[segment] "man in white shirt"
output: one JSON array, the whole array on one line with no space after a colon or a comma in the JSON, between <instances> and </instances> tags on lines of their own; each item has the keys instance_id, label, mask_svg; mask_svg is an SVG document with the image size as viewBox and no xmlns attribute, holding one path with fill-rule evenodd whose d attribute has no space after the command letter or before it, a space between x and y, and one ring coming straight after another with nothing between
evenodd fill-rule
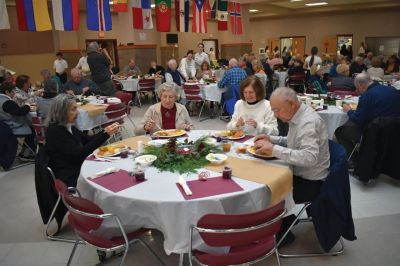
<instances>
[{"instance_id":1,"label":"man in white shirt","mask_svg":"<svg viewBox=\"0 0 400 266\"><path fill-rule=\"evenodd\" d=\"M329 172L330 159L327 129L323 120L314 110L299 101L294 90L288 88L282 87L275 90L272 94L270 100L271 109L276 117L289 124L289 129L287 137L260 135L255 137L255 145L256 153L263 154L270 154L284 161L290 165L293 172L293 198L295 203L300 203L312 201L319 193L323 181L327 176ZM284 219L283 231L289 226L294 216L289 216ZM294 234L288 233L289 240L285 239L289 242L294 240Z\"/></svg>"},{"instance_id":2,"label":"man in white shirt","mask_svg":"<svg viewBox=\"0 0 400 266\"><path fill-rule=\"evenodd\" d=\"M75 68L80 69L83 77L84 77L88 78L90 75L90 68L87 62L87 53L85 49L84 49L82 50L81 51L81 57L78 62L78 63Z\"/></svg>"},{"instance_id":3,"label":"man in white shirt","mask_svg":"<svg viewBox=\"0 0 400 266\"><path fill-rule=\"evenodd\" d=\"M195 80L196 72L195 62L193 59L193 50L189 50L187 53L186 57L181 60L179 67L179 71L185 80L185 81L194 80Z\"/></svg>"},{"instance_id":4,"label":"man in white shirt","mask_svg":"<svg viewBox=\"0 0 400 266\"><path fill-rule=\"evenodd\" d=\"M203 43L199 43L198 46L198 52L196 52L195 57L196 69L200 69L202 63L206 61L211 66L209 56L204 51L204 45Z\"/></svg>"},{"instance_id":5,"label":"man in white shirt","mask_svg":"<svg viewBox=\"0 0 400 266\"><path fill-rule=\"evenodd\" d=\"M59 52L56 55L57 59L54 61L54 65L53 67L55 70L56 74L60 79L63 85L64 84L67 82L67 75L66 71L68 67L67 61L63 59L63 53Z\"/></svg>"}]
</instances>

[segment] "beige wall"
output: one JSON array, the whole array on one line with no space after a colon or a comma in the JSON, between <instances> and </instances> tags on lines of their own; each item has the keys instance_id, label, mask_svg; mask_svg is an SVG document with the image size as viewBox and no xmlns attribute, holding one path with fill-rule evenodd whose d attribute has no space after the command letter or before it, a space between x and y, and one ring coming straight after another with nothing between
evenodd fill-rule
<instances>
[{"instance_id":1,"label":"beige wall","mask_svg":"<svg viewBox=\"0 0 400 266\"><path fill-rule=\"evenodd\" d=\"M285 36L306 36L306 53L309 54L312 46L317 46L321 51L322 47L323 38L327 36L335 36L339 34L353 34L353 54L357 52L361 42L367 37L400 36L399 17L399 12L393 11L383 11L385 12L367 13L354 13L318 16L275 19L251 20L250 35L254 45L254 51L265 46L268 38L277 38Z\"/></svg>"}]
</instances>

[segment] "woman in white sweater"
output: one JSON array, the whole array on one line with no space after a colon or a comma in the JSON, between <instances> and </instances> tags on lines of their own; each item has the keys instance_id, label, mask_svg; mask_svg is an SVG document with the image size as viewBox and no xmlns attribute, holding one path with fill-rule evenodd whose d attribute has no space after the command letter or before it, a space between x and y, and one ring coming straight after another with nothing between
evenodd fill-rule
<instances>
[{"instance_id":1,"label":"woman in white sweater","mask_svg":"<svg viewBox=\"0 0 400 266\"><path fill-rule=\"evenodd\" d=\"M264 133L268 135L278 135L278 128L277 121L271 109L269 101L265 100L265 88L259 79L255 76L249 76L240 83L240 95L241 99L236 102L232 119L227 126L227 130L243 129L246 134L254 135Z\"/></svg>"}]
</instances>

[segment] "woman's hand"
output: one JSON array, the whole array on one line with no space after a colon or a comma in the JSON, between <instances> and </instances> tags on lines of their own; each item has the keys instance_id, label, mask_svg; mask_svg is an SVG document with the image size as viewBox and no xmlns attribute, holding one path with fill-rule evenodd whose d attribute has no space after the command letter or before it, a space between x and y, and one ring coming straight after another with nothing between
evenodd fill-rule
<instances>
[{"instance_id":1,"label":"woman's hand","mask_svg":"<svg viewBox=\"0 0 400 266\"><path fill-rule=\"evenodd\" d=\"M244 124L245 123L243 118L241 117L239 117L238 121L236 123L236 127L242 127Z\"/></svg>"},{"instance_id":2,"label":"woman's hand","mask_svg":"<svg viewBox=\"0 0 400 266\"><path fill-rule=\"evenodd\" d=\"M187 124L184 124L182 125L178 128L189 131L190 129L191 131L192 126Z\"/></svg>"},{"instance_id":3,"label":"woman's hand","mask_svg":"<svg viewBox=\"0 0 400 266\"><path fill-rule=\"evenodd\" d=\"M108 126L104 129L107 134L111 136L118 132L121 126L118 122L114 123Z\"/></svg>"},{"instance_id":4,"label":"woman's hand","mask_svg":"<svg viewBox=\"0 0 400 266\"><path fill-rule=\"evenodd\" d=\"M255 119L249 118L251 119L247 119L245 122L247 125L252 126L255 128L257 128L257 121L253 120Z\"/></svg>"},{"instance_id":5,"label":"woman's hand","mask_svg":"<svg viewBox=\"0 0 400 266\"><path fill-rule=\"evenodd\" d=\"M144 130L147 132L151 132L153 129L155 125L155 121L153 120L147 120L149 121L145 122L144 126Z\"/></svg>"}]
</instances>

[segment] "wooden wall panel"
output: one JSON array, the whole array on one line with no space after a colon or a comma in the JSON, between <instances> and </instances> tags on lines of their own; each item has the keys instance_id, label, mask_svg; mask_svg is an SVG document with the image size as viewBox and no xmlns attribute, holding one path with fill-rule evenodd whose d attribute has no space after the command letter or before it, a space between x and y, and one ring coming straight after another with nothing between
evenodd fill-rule
<instances>
[{"instance_id":1,"label":"wooden wall panel","mask_svg":"<svg viewBox=\"0 0 400 266\"><path fill-rule=\"evenodd\" d=\"M70 76L70 70L76 66L81 56L80 51L79 49L70 49L68 50L61 50L59 51L63 53L63 58L67 61L68 65L68 76Z\"/></svg>"},{"instance_id":2,"label":"wooden wall panel","mask_svg":"<svg viewBox=\"0 0 400 266\"><path fill-rule=\"evenodd\" d=\"M118 46L118 54L120 66L120 71L122 71L125 66L128 65L130 58L134 58L137 64L141 70L143 75L147 72L150 67L150 61L157 60L157 45L134 45L132 46Z\"/></svg>"},{"instance_id":3,"label":"wooden wall panel","mask_svg":"<svg viewBox=\"0 0 400 266\"><path fill-rule=\"evenodd\" d=\"M161 49L161 62L159 62L162 66L166 67L167 63L170 59L176 59L178 66L180 62L179 52L179 50L177 47L167 46L162 46Z\"/></svg>"},{"instance_id":4,"label":"wooden wall panel","mask_svg":"<svg viewBox=\"0 0 400 266\"><path fill-rule=\"evenodd\" d=\"M244 53L248 53L252 52L252 43L238 43L236 44L222 44L221 46L221 50L222 58L228 59L229 58L237 58L244 54Z\"/></svg>"},{"instance_id":5,"label":"wooden wall panel","mask_svg":"<svg viewBox=\"0 0 400 266\"><path fill-rule=\"evenodd\" d=\"M0 30L0 55L8 55L29 54L33 54L54 53L54 48L53 35L52 31L38 32L33 32L19 31L17 21L16 8L7 6L7 9L9 17L11 30Z\"/></svg>"}]
</instances>

